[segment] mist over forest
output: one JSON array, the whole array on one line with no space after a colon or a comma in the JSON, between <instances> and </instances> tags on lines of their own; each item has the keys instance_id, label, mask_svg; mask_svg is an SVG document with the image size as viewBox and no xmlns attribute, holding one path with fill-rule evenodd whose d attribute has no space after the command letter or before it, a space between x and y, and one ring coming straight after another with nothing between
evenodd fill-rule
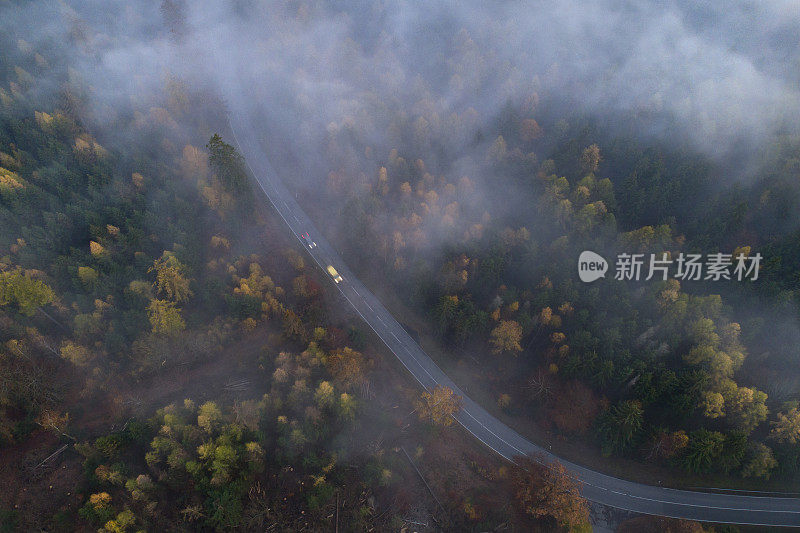
<instances>
[{"instance_id":1,"label":"mist over forest","mask_svg":"<svg viewBox=\"0 0 800 533\"><path fill-rule=\"evenodd\" d=\"M65 64L90 80L96 107L126 105L146 83L159 85L167 73L217 88L230 105L250 107L275 114L273 120L297 132L339 121L373 102L410 111L422 101L441 117L473 107L479 115L475 129L497 119L509 102L520 101L534 92L556 107L546 110L554 115L565 109L628 123L639 115L637 134L685 137L705 153L723 158L744 148L757 151L771 135L793 132L797 122L797 34L800 21L790 2L735 2L720 6L700 6L686 2L604 2L588 7L576 2L540 3L510 2L489 8L477 2L462 2L457 9L445 3L374 3L344 2L331 5L300 5L265 2L168 3L88 2L74 6L52 2L29 3L6 10L8 27L35 47L48 46L65 59ZM387 133L358 126L377 141Z\"/></svg>"},{"instance_id":2,"label":"mist over forest","mask_svg":"<svg viewBox=\"0 0 800 533\"><path fill-rule=\"evenodd\" d=\"M719 487L746 493L796 494L800 488L800 56L800 9L791 1L700 3L684 1L330 2L284 0L0 1L0 488L0 531L280 530L585 531L600 525L628 532L672 525L691 531L728 531L712 524L605 511L581 495L581 481L559 463L543 467L540 457L500 458L456 422L465 400L446 386L423 390L340 288L355 281L325 269L328 245L407 332L454 382L493 417L559 458L623 479L681 489ZM628 252L669 258L716 254L762 258L757 279L614 279L615 258ZM299 236L247 163L263 156L316 229ZM583 250L595 251L610 262L606 278L587 284L578 279L577 259Z\"/></svg>"}]
</instances>

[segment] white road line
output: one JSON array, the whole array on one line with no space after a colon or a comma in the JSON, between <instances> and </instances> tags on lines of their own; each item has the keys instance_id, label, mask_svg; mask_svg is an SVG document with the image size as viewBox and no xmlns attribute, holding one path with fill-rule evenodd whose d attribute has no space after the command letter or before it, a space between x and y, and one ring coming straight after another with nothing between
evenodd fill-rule
<instances>
[{"instance_id":1,"label":"white road line","mask_svg":"<svg viewBox=\"0 0 800 533\"><path fill-rule=\"evenodd\" d=\"M512 459L493 447L485 441L468 427L460 422L458 423L477 439L487 447L508 461L513 463Z\"/></svg>"},{"instance_id":2,"label":"white road line","mask_svg":"<svg viewBox=\"0 0 800 533\"><path fill-rule=\"evenodd\" d=\"M380 334L370 322L361 313L345 293L340 288L340 291L350 304L367 324L375 333L378 337L382 339ZM438 382L423 365L422 366L413 354L409 354L418 367L423 370L434 383L438 383ZM425 389L429 389L406 364L403 358L397 357L401 362Z\"/></svg>"},{"instance_id":3,"label":"white road line","mask_svg":"<svg viewBox=\"0 0 800 533\"><path fill-rule=\"evenodd\" d=\"M499 440L510 447L518 452L522 455L525 455L525 452L524 452L495 433L487 426L480 421L467 410L462 408L462 412L464 413L474 420L485 429Z\"/></svg>"}]
</instances>

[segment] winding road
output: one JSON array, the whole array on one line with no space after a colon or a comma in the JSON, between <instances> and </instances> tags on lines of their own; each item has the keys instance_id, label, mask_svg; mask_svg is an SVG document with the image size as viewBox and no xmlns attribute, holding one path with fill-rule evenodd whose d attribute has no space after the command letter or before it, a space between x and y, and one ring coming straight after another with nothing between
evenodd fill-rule
<instances>
[{"instance_id":1,"label":"winding road","mask_svg":"<svg viewBox=\"0 0 800 533\"><path fill-rule=\"evenodd\" d=\"M258 137L246 114L231 112L229 119L234 139L252 174L274 207L327 277L326 266L333 265L343 279L336 287L355 310L424 388L428 391L438 385L449 387L463 398L463 409L454 417L465 429L489 448L509 461L518 455L540 454L548 461L558 460L582 482L582 494L591 501L612 507L640 513L710 522L773 526L800 527L800 499L769 496L764 497L670 489L623 480L560 459L548 450L534 444L497 419L466 395L436 364L420 347L370 291L360 282L333 248L316 228L275 173L258 142ZM307 231L318 245L311 249L301 237Z\"/></svg>"}]
</instances>

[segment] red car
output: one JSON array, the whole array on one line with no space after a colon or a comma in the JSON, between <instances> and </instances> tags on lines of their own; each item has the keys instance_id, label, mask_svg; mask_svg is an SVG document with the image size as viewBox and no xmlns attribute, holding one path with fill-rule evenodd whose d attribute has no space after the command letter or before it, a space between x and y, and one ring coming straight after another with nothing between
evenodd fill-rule
<instances>
[{"instance_id":1,"label":"red car","mask_svg":"<svg viewBox=\"0 0 800 533\"><path fill-rule=\"evenodd\" d=\"M310 249L314 249L317 245L310 237L309 233L307 232L306 232L301 235L301 237L309 248Z\"/></svg>"}]
</instances>

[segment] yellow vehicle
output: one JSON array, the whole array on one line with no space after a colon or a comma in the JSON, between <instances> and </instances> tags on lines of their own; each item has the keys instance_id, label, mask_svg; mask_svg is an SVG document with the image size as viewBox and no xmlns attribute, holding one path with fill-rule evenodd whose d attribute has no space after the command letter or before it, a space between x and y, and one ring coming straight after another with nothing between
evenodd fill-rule
<instances>
[{"instance_id":1,"label":"yellow vehicle","mask_svg":"<svg viewBox=\"0 0 800 533\"><path fill-rule=\"evenodd\" d=\"M333 279L337 284L343 280L341 276L333 266L329 265L327 267L328 274L329 273Z\"/></svg>"}]
</instances>

